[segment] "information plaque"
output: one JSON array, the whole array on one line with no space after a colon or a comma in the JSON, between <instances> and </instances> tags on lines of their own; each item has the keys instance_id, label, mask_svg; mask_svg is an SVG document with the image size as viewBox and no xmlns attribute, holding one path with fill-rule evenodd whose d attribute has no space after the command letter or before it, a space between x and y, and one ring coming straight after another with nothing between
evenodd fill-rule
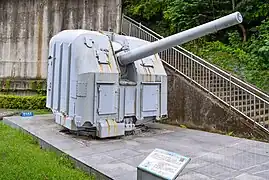
<instances>
[{"instance_id":1,"label":"information plaque","mask_svg":"<svg viewBox=\"0 0 269 180\"><path fill-rule=\"evenodd\" d=\"M140 169L155 176L159 177L158 179L172 180L176 179L179 174L185 167L190 161L191 159L187 157L185 157L176 153L160 149L155 149L138 167L138 169Z\"/></svg>"}]
</instances>

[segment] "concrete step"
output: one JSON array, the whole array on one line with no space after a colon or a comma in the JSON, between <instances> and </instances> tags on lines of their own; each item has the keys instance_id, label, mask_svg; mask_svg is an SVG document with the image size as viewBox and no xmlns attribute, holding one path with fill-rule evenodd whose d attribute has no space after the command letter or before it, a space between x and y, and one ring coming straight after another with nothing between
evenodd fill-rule
<instances>
[{"instance_id":1,"label":"concrete step","mask_svg":"<svg viewBox=\"0 0 269 180\"><path fill-rule=\"evenodd\" d=\"M192 78L195 79L197 79L205 81L211 81L213 83L221 83L226 82L221 79L216 77L215 77L207 75L200 76L199 74L198 76L193 74L192 73Z\"/></svg>"},{"instance_id":2,"label":"concrete step","mask_svg":"<svg viewBox=\"0 0 269 180\"><path fill-rule=\"evenodd\" d=\"M210 73L209 74L207 70L201 68L197 68L191 72L190 66L188 65L182 65L184 66L180 66L180 69L189 76L192 75L192 79L208 89L215 94L225 101L227 102L231 101L231 104L237 108L239 110L247 115L247 116L252 117L258 120L269 120L269 105L267 105L256 99L256 103L253 96L239 89L237 86L233 85L230 88L230 83L226 80L224 80L214 74ZM268 122L267 125L269 124Z\"/></svg>"},{"instance_id":3,"label":"concrete step","mask_svg":"<svg viewBox=\"0 0 269 180\"><path fill-rule=\"evenodd\" d=\"M201 82L203 84L205 84L212 89L215 89L225 91L230 91L230 90L238 92L243 92L243 90L241 90L241 89L237 87L232 85L231 88L229 84L225 83L215 83L207 81L198 81Z\"/></svg>"},{"instance_id":4,"label":"concrete step","mask_svg":"<svg viewBox=\"0 0 269 180\"><path fill-rule=\"evenodd\" d=\"M215 82L202 80L200 79L194 79L194 78L192 79L202 84L206 84L208 88L209 86L211 89L216 88L222 88L226 90L229 90L230 88L230 86L228 84ZM232 87L232 89L237 89L233 87Z\"/></svg>"},{"instance_id":5,"label":"concrete step","mask_svg":"<svg viewBox=\"0 0 269 180\"><path fill-rule=\"evenodd\" d=\"M4 117L8 117L12 116L20 114L19 113L19 111L11 110L0 109L0 121L3 120Z\"/></svg>"},{"instance_id":6,"label":"concrete step","mask_svg":"<svg viewBox=\"0 0 269 180\"><path fill-rule=\"evenodd\" d=\"M262 125L264 127L268 129L269 129L269 120L265 120L267 121L259 121L258 123Z\"/></svg>"},{"instance_id":7,"label":"concrete step","mask_svg":"<svg viewBox=\"0 0 269 180\"><path fill-rule=\"evenodd\" d=\"M266 128L269 129L269 116L263 117L265 116L256 116L258 117L253 118L256 122L260 124Z\"/></svg>"},{"instance_id":8,"label":"concrete step","mask_svg":"<svg viewBox=\"0 0 269 180\"><path fill-rule=\"evenodd\" d=\"M256 103L256 108L269 108L269 105L266 104L262 102L259 102L257 99L255 103L254 99L247 98L249 99L245 99L240 101L232 101L233 105L236 107L245 107L243 108L251 106L252 107L253 105L253 108Z\"/></svg>"},{"instance_id":9,"label":"concrete step","mask_svg":"<svg viewBox=\"0 0 269 180\"><path fill-rule=\"evenodd\" d=\"M250 103L253 102L253 103L255 102L251 100L247 95L243 95L231 94L229 92L225 94L221 93L215 93L218 94L219 97L222 97L220 98L226 101L230 101L234 102L239 101L241 102L246 101Z\"/></svg>"},{"instance_id":10,"label":"concrete step","mask_svg":"<svg viewBox=\"0 0 269 180\"><path fill-rule=\"evenodd\" d=\"M258 116L260 116L269 117L269 109L261 108L263 109L259 109L253 110L255 109L247 111L243 111L244 113L251 117Z\"/></svg>"},{"instance_id":11,"label":"concrete step","mask_svg":"<svg viewBox=\"0 0 269 180\"><path fill-rule=\"evenodd\" d=\"M255 100L245 99L243 100L235 100L231 101L231 105L235 107L242 107L242 109L248 109L248 110L253 108L253 110L255 105L256 105L256 109L261 108L263 108L267 106L260 104L262 105L257 106L259 105L253 101ZM230 102L229 100L228 98L228 102Z\"/></svg>"},{"instance_id":12,"label":"concrete step","mask_svg":"<svg viewBox=\"0 0 269 180\"><path fill-rule=\"evenodd\" d=\"M244 99L251 99L249 95L247 94L239 94L241 93L238 94L234 92L231 92L231 94L228 90L227 92L218 92L218 93L221 97L230 98L230 97L235 98L238 100L238 98L246 100Z\"/></svg>"},{"instance_id":13,"label":"concrete step","mask_svg":"<svg viewBox=\"0 0 269 180\"><path fill-rule=\"evenodd\" d=\"M256 107L256 110L261 109L265 111L266 112L268 111L269 107L267 104L263 103L254 103L254 100L244 99L246 100L234 100L230 102L229 99L230 98L222 98L223 100L229 104L231 103L231 105L240 111L245 112L251 111L255 109Z\"/></svg>"},{"instance_id":14,"label":"concrete step","mask_svg":"<svg viewBox=\"0 0 269 180\"><path fill-rule=\"evenodd\" d=\"M203 82L205 83L209 85L210 85L211 88L222 88L226 90L224 91L230 90L230 85L228 83L224 83L212 82ZM241 90L239 88L233 85L231 87L232 90Z\"/></svg>"},{"instance_id":15,"label":"concrete step","mask_svg":"<svg viewBox=\"0 0 269 180\"><path fill-rule=\"evenodd\" d=\"M243 104L241 101L241 103L239 102L238 104L237 102L235 107L241 111L248 111L254 109L254 108L259 109L263 109L267 110L266 109L268 110L269 108L269 107L268 107L263 103L256 103L256 106L253 102L253 104Z\"/></svg>"},{"instance_id":16,"label":"concrete step","mask_svg":"<svg viewBox=\"0 0 269 180\"><path fill-rule=\"evenodd\" d=\"M179 69L184 73L195 81L209 90L222 99L227 102L231 102L231 105L236 107L240 111L261 124L265 127L269 129L269 105L260 100L256 99L250 94L241 90L236 86L232 84L227 80L225 80L203 68L200 65L192 64L192 67L190 63L185 64L183 60L179 61L184 63L183 64L178 65Z\"/></svg>"}]
</instances>

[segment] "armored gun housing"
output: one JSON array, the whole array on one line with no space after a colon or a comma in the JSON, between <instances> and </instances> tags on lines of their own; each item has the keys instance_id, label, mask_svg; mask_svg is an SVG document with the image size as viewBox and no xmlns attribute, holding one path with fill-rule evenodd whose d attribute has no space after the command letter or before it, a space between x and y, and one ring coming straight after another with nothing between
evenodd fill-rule
<instances>
[{"instance_id":1,"label":"armored gun housing","mask_svg":"<svg viewBox=\"0 0 269 180\"><path fill-rule=\"evenodd\" d=\"M237 12L205 24L151 43L134 37L120 35L109 32L102 32L83 30L65 30L57 34L50 39L49 50L46 107L51 108L54 114L56 123L72 131L91 131L101 138L125 135L125 131L132 131L136 128L136 124L144 123L146 121L158 120L167 117L167 76L163 65L158 53L170 48L187 42L228 27L241 23L243 19L240 13Z\"/></svg>"}]
</instances>

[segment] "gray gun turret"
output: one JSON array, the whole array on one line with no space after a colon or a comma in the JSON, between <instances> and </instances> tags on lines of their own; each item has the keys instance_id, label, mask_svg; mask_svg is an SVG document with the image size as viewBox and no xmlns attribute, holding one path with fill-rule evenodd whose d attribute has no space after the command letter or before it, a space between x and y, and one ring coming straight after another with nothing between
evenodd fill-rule
<instances>
[{"instance_id":1,"label":"gray gun turret","mask_svg":"<svg viewBox=\"0 0 269 180\"><path fill-rule=\"evenodd\" d=\"M239 12L236 12L218 19L199 26L176 34L165 38L154 42L147 45L142 46L125 53L118 56L118 59L121 65L126 65L131 63L135 61L149 56L160 52L175 46L183 44L190 41L201 37L218 31L241 23L244 20Z\"/></svg>"},{"instance_id":2,"label":"gray gun turret","mask_svg":"<svg viewBox=\"0 0 269 180\"><path fill-rule=\"evenodd\" d=\"M151 43L138 38L116 34L109 32L105 32L82 30L65 30L58 33L50 39L48 66L47 91L46 107L53 111L56 123L61 125L73 131L86 131L101 138L120 136L125 135L125 132L130 132L135 130L138 124L167 118L168 114L168 90L167 86L168 82L166 71L161 59L157 53L217 31L240 23L242 22L242 17L240 13L236 12L222 18Z\"/></svg>"}]
</instances>

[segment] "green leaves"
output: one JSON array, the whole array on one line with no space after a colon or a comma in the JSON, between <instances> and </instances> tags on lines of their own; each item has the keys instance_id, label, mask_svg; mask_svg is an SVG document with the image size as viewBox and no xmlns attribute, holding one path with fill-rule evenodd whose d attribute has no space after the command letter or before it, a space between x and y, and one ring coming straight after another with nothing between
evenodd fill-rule
<instances>
[{"instance_id":1,"label":"green leaves","mask_svg":"<svg viewBox=\"0 0 269 180\"><path fill-rule=\"evenodd\" d=\"M140 17L145 19L148 20L155 17L156 16L163 11L166 5L166 1L168 0L138 0L134 1L125 2L125 7L126 7L124 12L130 15L136 16L140 16Z\"/></svg>"},{"instance_id":2,"label":"green leaves","mask_svg":"<svg viewBox=\"0 0 269 180\"><path fill-rule=\"evenodd\" d=\"M191 0L187 1L183 0L174 0L169 2L166 10L164 10L164 20L168 21L170 25L170 26L171 33L181 32L181 31L192 28L205 23L211 21L224 15L226 15L232 11L232 5L230 1L215 1L217 2L210 0Z\"/></svg>"},{"instance_id":3,"label":"green leaves","mask_svg":"<svg viewBox=\"0 0 269 180\"><path fill-rule=\"evenodd\" d=\"M0 108L9 109L22 109L26 110L29 109L33 110L40 109L46 109L46 96L22 96L4 95L0 95Z\"/></svg>"},{"instance_id":4,"label":"green leaves","mask_svg":"<svg viewBox=\"0 0 269 180\"><path fill-rule=\"evenodd\" d=\"M244 19L243 24L226 29L214 34L193 41L183 45L187 49L192 52L225 70L229 71L264 90L269 91L269 10L269 5L268 0L223 0L221 1L207 0L133 0L127 0L125 3L125 13L145 25L162 35L166 36L189 29L202 24L216 19L222 17L235 11L240 11Z\"/></svg>"},{"instance_id":5,"label":"green leaves","mask_svg":"<svg viewBox=\"0 0 269 180\"><path fill-rule=\"evenodd\" d=\"M237 42L237 34L231 32L229 39L230 40L229 44L225 44L219 41L209 42L204 42L198 45L196 49L191 46L184 46L188 49L209 62L218 66L222 69L226 70L232 73L242 79L252 84L265 91L269 92L269 53L269 39L263 39L261 44L261 40L254 39L246 44L244 44L241 42Z\"/></svg>"}]
</instances>

